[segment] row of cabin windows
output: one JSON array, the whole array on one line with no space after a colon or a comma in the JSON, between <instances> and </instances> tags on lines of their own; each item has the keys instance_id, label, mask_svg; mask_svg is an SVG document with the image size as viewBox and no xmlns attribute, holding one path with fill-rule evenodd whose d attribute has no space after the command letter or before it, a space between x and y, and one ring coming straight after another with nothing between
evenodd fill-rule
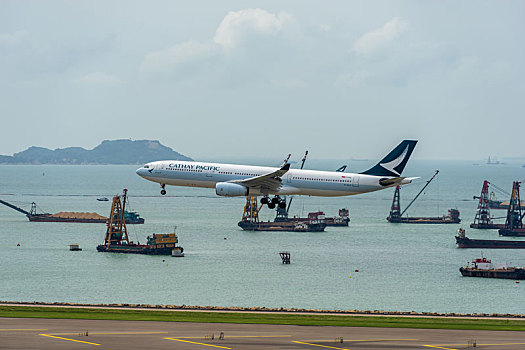
<instances>
[{"instance_id":1,"label":"row of cabin windows","mask_svg":"<svg viewBox=\"0 0 525 350\"><path fill-rule=\"evenodd\" d=\"M297 177L292 178L294 179L303 180L316 181L320 181L337 182L351 182L351 180L346 180L328 179L319 179L309 178Z\"/></svg>"},{"instance_id":2,"label":"row of cabin windows","mask_svg":"<svg viewBox=\"0 0 525 350\"><path fill-rule=\"evenodd\" d=\"M168 168L168 170L180 171L197 172L202 172L202 170L189 169L173 168Z\"/></svg>"}]
</instances>

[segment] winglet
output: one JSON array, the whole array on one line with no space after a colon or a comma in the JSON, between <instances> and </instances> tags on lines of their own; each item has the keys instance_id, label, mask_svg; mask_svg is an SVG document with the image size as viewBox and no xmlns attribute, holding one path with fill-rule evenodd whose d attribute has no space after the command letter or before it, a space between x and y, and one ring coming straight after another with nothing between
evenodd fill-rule
<instances>
[{"instance_id":1,"label":"winglet","mask_svg":"<svg viewBox=\"0 0 525 350\"><path fill-rule=\"evenodd\" d=\"M367 171L360 173L362 174L380 176L387 176L400 177L400 176L410 157L416 145L417 140L404 140L386 156L378 163L373 167Z\"/></svg>"},{"instance_id":2,"label":"winglet","mask_svg":"<svg viewBox=\"0 0 525 350\"><path fill-rule=\"evenodd\" d=\"M279 169L282 171L288 171L290 168L290 163L286 163Z\"/></svg>"}]
</instances>

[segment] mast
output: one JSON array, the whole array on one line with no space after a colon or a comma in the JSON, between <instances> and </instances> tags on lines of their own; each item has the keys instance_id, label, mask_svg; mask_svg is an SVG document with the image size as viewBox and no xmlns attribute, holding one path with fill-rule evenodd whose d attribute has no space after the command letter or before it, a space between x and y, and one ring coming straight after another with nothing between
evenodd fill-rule
<instances>
[{"instance_id":1,"label":"mast","mask_svg":"<svg viewBox=\"0 0 525 350\"><path fill-rule=\"evenodd\" d=\"M396 186L396 187L394 195L392 202L390 214L388 218L386 219L390 222L399 222L401 217L400 208L400 186Z\"/></svg>"},{"instance_id":2,"label":"mast","mask_svg":"<svg viewBox=\"0 0 525 350\"><path fill-rule=\"evenodd\" d=\"M242 221L246 221L252 223L258 223L259 221L259 212L263 205L262 204L259 208L258 205L257 196L249 196L247 197L246 198L246 202L242 218Z\"/></svg>"},{"instance_id":3,"label":"mast","mask_svg":"<svg viewBox=\"0 0 525 350\"><path fill-rule=\"evenodd\" d=\"M519 190L521 181L514 181L511 196L509 203L509 207L507 212L507 216L505 224L505 229L511 230L523 228L523 224L522 220L525 212L522 213L520 197Z\"/></svg>"},{"instance_id":4,"label":"mast","mask_svg":"<svg viewBox=\"0 0 525 350\"><path fill-rule=\"evenodd\" d=\"M107 229L105 239L105 244L108 249L112 244L122 245L125 241L125 244L130 244L129 239L125 222L125 218L124 213L127 195L127 189L124 189L124 192L122 202L119 195L114 196L113 199L110 215L108 219L107 225Z\"/></svg>"},{"instance_id":5,"label":"mast","mask_svg":"<svg viewBox=\"0 0 525 350\"><path fill-rule=\"evenodd\" d=\"M489 188L489 183L486 179L483 184L482 190L479 199L478 206L474 221L474 224L483 225L493 225L492 219L490 215L490 208L489 201L490 203Z\"/></svg>"}]
</instances>

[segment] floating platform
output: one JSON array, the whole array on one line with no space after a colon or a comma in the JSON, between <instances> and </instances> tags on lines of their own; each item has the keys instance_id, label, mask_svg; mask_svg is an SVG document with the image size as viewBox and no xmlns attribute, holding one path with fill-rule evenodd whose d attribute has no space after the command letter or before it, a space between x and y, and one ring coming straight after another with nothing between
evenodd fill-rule
<instances>
[{"instance_id":1,"label":"floating platform","mask_svg":"<svg viewBox=\"0 0 525 350\"><path fill-rule=\"evenodd\" d=\"M462 276L471 277L498 278L506 279L521 280L525 279L525 268L519 267L512 267L506 266L496 267L492 264L491 260L484 258L480 258L472 260L472 265L468 265L459 269Z\"/></svg>"}]
</instances>

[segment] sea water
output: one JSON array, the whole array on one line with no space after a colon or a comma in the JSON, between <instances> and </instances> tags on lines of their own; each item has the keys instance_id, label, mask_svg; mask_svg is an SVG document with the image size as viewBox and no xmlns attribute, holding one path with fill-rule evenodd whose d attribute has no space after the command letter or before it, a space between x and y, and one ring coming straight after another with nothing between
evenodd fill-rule
<instances>
[{"instance_id":1,"label":"sea water","mask_svg":"<svg viewBox=\"0 0 525 350\"><path fill-rule=\"evenodd\" d=\"M401 189L401 206L405 207L438 168L441 172L408 211L411 216L442 216L450 208L460 209L462 224L432 225L391 224L386 221L394 192L394 188L361 195L335 198L311 197L295 197L290 215L306 215L310 211L322 210L329 216L337 215L339 208L349 207L351 220L349 227L327 227L325 232L243 232L236 224L241 219L245 198L218 198L212 189L167 187L168 196L159 196L159 185L142 179L135 174L136 166L75 166L41 165L0 166L0 198L27 209L33 201L45 212L80 211L109 215L112 196L127 188L129 192L129 208L138 211L146 220L144 225L128 225L130 239L144 243L148 234L173 232L175 226L186 257L152 256L96 252L96 246L104 242L105 224L57 223L29 222L24 215L4 206L0 206L0 300L93 303L132 303L190 305L282 307L434 312L487 313L525 313L525 283L518 284L511 280L462 277L458 269L469 261L482 255L496 262L525 267L525 250L457 249L454 237L458 227L465 227L470 238L498 239L497 230L477 230L468 228L474 217L477 203L472 197L480 193L483 180L487 179L510 192L513 181L525 179L525 170L520 164L476 165L467 161L412 161L404 173L422 178ZM279 254L282 250L291 252L291 265L282 265ZM276 212L263 207L261 214L263 220L272 220ZM321 169L337 169L342 162L318 163ZM350 165L351 171L366 169L368 164L355 162ZM69 251L68 244L78 243L83 250L79 252ZM108 197L110 202L98 202L97 197ZM494 211L495 216L505 216L505 211Z\"/></svg>"}]
</instances>

